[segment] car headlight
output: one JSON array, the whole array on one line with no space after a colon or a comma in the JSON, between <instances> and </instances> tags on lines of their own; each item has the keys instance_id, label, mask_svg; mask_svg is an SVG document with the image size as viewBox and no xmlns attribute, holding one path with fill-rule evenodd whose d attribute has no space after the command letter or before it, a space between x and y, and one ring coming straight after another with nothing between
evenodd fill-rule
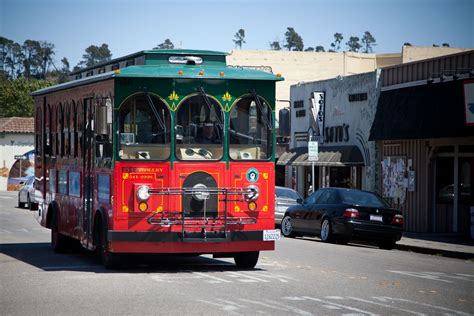
<instances>
[{"instance_id":1,"label":"car headlight","mask_svg":"<svg viewBox=\"0 0 474 316\"><path fill-rule=\"evenodd\" d=\"M142 186L140 186L137 191L137 198L141 200L148 200L150 196L149 189L149 187L144 185Z\"/></svg>"}]
</instances>

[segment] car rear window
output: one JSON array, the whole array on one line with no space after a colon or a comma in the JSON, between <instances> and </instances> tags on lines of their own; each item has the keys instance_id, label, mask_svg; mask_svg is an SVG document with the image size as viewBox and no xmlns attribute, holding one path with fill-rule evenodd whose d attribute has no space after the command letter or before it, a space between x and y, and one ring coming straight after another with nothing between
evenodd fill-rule
<instances>
[{"instance_id":1,"label":"car rear window","mask_svg":"<svg viewBox=\"0 0 474 316\"><path fill-rule=\"evenodd\" d=\"M375 194L367 192L359 191L342 191L341 194L342 203L346 204L363 206L374 207L389 207L389 205L381 198Z\"/></svg>"},{"instance_id":2,"label":"car rear window","mask_svg":"<svg viewBox=\"0 0 474 316\"><path fill-rule=\"evenodd\" d=\"M296 200L301 197L297 192L289 189L276 188L276 193L277 197L287 198Z\"/></svg>"}]
</instances>

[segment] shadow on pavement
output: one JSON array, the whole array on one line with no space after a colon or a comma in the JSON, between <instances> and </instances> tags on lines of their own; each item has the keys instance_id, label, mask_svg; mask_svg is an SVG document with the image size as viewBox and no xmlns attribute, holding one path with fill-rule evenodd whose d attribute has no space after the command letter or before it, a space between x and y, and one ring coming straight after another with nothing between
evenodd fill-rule
<instances>
[{"instance_id":1,"label":"shadow on pavement","mask_svg":"<svg viewBox=\"0 0 474 316\"><path fill-rule=\"evenodd\" d=\"M121 255L120 259L123 264L120 268L112 270L105 269L92 252L82 249L76 249L64 254L57 254L53 252L50 243L19 243L15 244L0 244L0 253L45 271L69 271L103 273L118 273L122 272L131 273L176 273L193 271L194 272L211 272L236 271L247 270L235 267L232 258L230 262L206 256L175 254L171 255L167 254L162 255L152 254L133 254ZM251 270L256 271L265 269L256 268Z\"/></svg>"}]
</instances>

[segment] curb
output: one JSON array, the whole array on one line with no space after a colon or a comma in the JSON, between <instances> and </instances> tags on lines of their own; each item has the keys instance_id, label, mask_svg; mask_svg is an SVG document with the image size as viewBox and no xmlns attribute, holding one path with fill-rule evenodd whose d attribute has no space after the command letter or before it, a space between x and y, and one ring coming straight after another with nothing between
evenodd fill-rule
<instances>
[{"instance_id":1,"label":"curb","mask_svg":"<svg viewBox=\"0 0 474 316\"><path fill-rule=\"evenodd\" d=\"M418 246L408 245L395 243L395 249L406 251L410 251L418 253L434 255L437 255L450 258L455 258L465 260L474 260L474 254L465 252L453 251L439 249L429 248Z\"/></svg>"}]
</instances>

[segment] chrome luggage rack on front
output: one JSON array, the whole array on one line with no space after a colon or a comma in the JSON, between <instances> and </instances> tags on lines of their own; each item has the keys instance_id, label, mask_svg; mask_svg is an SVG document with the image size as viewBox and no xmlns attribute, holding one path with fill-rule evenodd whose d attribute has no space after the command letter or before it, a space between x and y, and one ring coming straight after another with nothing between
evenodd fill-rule
<instances>
[{"instance_id":1,"label":"chrome luggage rack on front","mask_svg":"<svg viewBox=\"0 0 474 316\"><path fill-rule=\"evenodd\" d=\"M149 188L150 195L191 195L198 200L203 201L204 205L203 216L198 217L194 216L189 216L191 211L175 212L166 211L153 213L147 218L147 222L151 225L158 225L162 227L169 227L175 225L181 225L183 239L205 239L212 238L227 239L227 225L234 225L255 224L258 218L245 216L237 217L233 216L229 218L227 207L228 202L237 201L248 201L258 194L257 190L253 188L231 188L233 189L219 188L195 187L193 188ZM210 197L210 195L217 195L221 197L217 200L224 203L223 216L206 216L206 202ZM234 196L236 199L229 199L229 196ZM186 229L193 229L193 231L186 231ZM198 232L194 229L202 229Z\"/></svg>"}]
</instances>

